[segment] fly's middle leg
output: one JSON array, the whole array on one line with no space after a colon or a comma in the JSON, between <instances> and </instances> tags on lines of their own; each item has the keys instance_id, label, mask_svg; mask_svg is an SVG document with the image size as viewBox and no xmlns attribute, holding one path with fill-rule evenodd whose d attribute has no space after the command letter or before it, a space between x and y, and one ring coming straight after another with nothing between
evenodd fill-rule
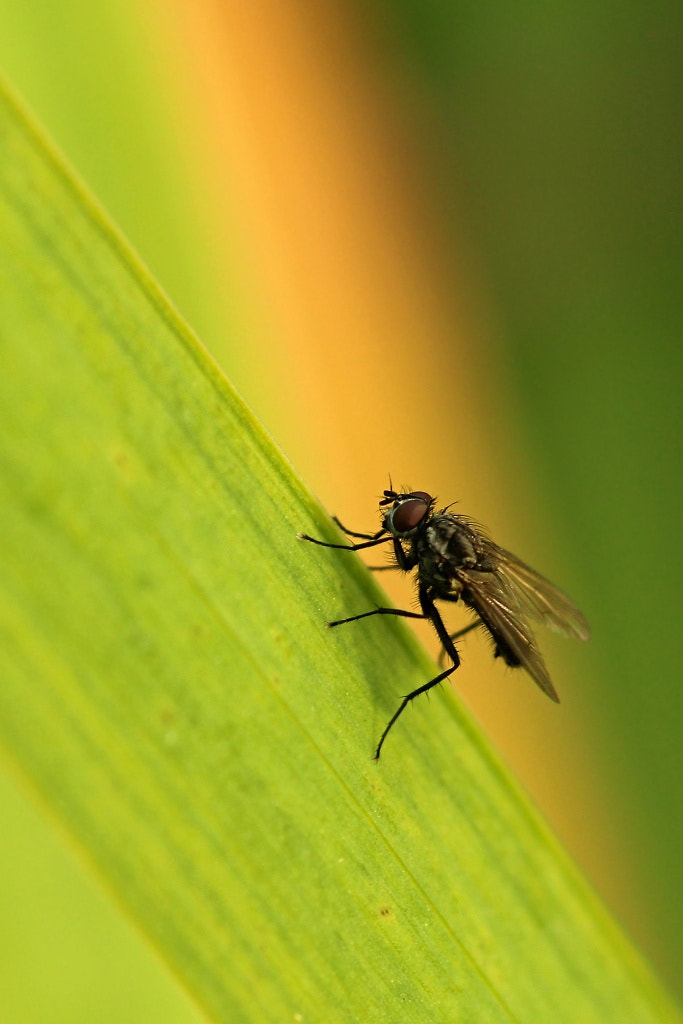
<instances>
[{"instance_id":1,"label":"fly's middle leg","mask_svg":"<svg viewBox=\"0 0 683 1024\"><path fill-rule=\"evenodd\" d=\"M330 628L376 615L386 615L420 619L424 619L425 615L421 613L411 612L412 611L390 608L379 607L372 610L339 620L331 621L327 623Z\"/></svg>"}]
</instances>

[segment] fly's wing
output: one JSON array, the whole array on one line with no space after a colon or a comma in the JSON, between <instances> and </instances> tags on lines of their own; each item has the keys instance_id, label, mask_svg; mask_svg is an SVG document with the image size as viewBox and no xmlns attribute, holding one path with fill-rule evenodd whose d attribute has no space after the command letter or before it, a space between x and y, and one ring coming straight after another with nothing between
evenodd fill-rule
<instances>
[{"instance_id":1,"label":"fly's wing","mask_svg":"<svg viewBox=\"0 0 683 1024\"><path fill-rule=\"evenodd\" d=\"M541 689L554 701L559 703L559 698L551 680L543 658L532 633L524 617L517 594L501 571L496 570L487 572L472 570L461 570L456 574L466 590L466 602L474 608L497 644L498 651L507 663L513 666L518 665L525 669Z\"/></svg>"},{"instance_id":2,"label":"fly's wing","mask_svg":"<svg viewBox=\"0 0 683 1024\"><path fill-rule=\"evenodd\" d=\"M552 630L566 636L586 641L590 635L590 629L583 615L564 593L514 555L486 538L482 540L487 555L500 573L505 577L523 612Z\"/></svg>"}]
</instances>

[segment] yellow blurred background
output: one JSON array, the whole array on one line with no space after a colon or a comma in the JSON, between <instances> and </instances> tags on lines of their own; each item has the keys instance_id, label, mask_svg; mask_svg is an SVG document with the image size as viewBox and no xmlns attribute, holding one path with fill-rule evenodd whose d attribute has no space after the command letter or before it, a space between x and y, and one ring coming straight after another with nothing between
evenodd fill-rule
<instances>
[{"instance_id":1,"label":"yellow blurred background","mask_svg":"<svg viewBox=\"0 0 683 1024\"><path fill-rule=\"evenodd\" d=\"M566 588L586 613L595 633L588 647L540 636L563 705L555 708L523 675L506 672L479 637L467 638L454 684L617 917L674 988L683 989L677 962L682 937L683 843L678 546L683 340L680 65L674 44L683 12L672 4L568 5L539 10L378 0L156 2L148 0L11 4L0 0L0 55L3 69L161 282L174 302L323 504L355 530L375 529L378 497L389 480L431 492L488 526L494 538ZM193 1010L14 787L7 779L0 790L6 833L0 873L3 913L0 983L13 1021L191 1020ZM413 601L407 582L382 577L396 604ZM35 985L35 950L46 967L42 986Z\"/></svg>"}]
</instances>

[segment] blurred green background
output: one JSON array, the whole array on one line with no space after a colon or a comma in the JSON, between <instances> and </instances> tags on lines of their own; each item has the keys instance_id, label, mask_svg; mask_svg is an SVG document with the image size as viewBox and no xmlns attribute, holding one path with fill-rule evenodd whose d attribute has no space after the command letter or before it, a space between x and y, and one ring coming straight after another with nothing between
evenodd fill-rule
<instances>
[{"instance_id":1,"label":"blurred green background","mask_svg":"<svg viewBox=\"0 0 683 1024\"><path fill-rule=\"evenodd\" d=\"M351 525L369 523L388 472L462 504L501 540L571 590L592 624L595 638L582 650L543 639L564 699L560 715L474 657L459 687L613 910L674 990L683 991L678 962L683 934L682 718L679 525L683 367L683 241L680 5L554 5L541 9L450 3L255 3L244 9L206 0L189 7L148 2L0 2L0 65L315 491ZM5 837L2 847L0 991L12 1021L191 1020L195 1011L8 777L0 790Z\"/></svg>"}]
</instances>

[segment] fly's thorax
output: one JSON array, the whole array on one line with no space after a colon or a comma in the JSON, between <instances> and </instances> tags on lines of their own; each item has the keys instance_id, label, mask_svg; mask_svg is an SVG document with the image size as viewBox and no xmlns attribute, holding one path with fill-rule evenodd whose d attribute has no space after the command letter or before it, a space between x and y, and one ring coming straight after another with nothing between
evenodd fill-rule
<instances>
[{"instance_id":1,"label":"fly's thorax","mask_svg":"<svg viewBox=\"0 0 683 1024\"><path fill-rule=\"evenodd\" d=\"M480 554L479 538L475 530L466 522L454 515L444 514L434 515L425 531L425 542L437 556L453 568L473 568L477 566Z\"/></svg>"},{"instance_id":2,"label":"fly's thorax","mask_svg":"<svg viewBox=\"0 0 683 1024\"><path fill-rule=\"evenodd\" d=\"M461 557L454 558L452 551L452 544L458 528L457 522L453 516L438 514L432 517L415 539L414 546L420 582L432 588L437 597L451 595L460 588L457 579L457 571L463 564Z\"/></svg>"}]
</instances>

